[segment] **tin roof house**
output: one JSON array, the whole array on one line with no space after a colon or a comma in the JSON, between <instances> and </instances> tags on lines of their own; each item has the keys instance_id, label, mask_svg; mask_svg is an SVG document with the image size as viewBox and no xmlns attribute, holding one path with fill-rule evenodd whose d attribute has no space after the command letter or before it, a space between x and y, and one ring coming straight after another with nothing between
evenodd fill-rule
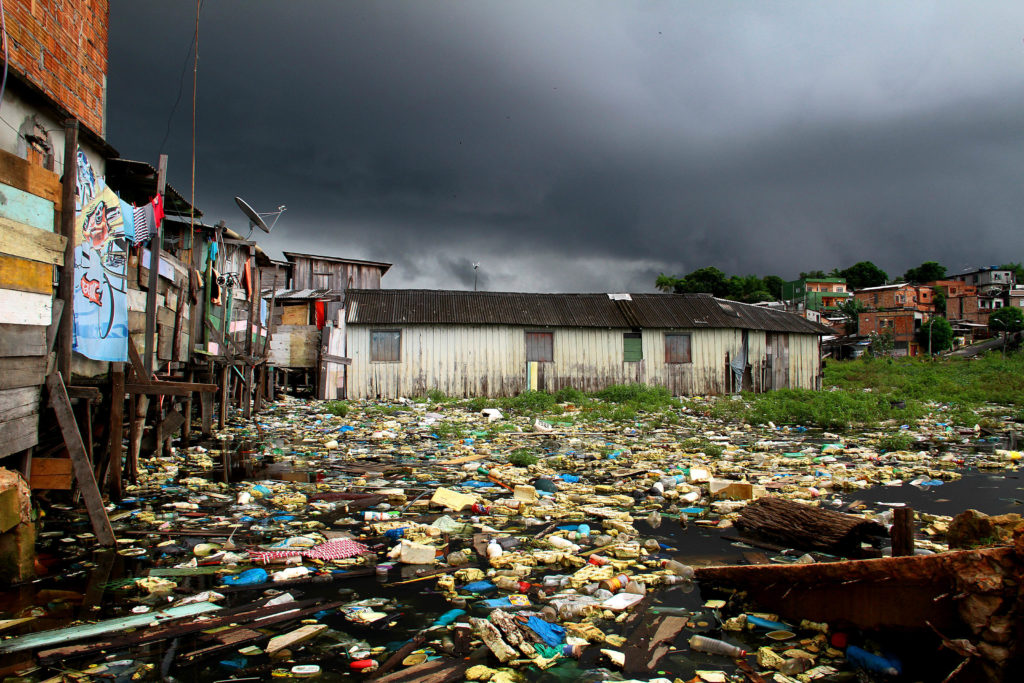
<instances>
[{"instance_id":1,"label":"tin roof house","mask_svg":"<svg viewBox=\"0 0 1024 683\"><path fill-rule=\"evenodd\" d=\"M346 299L346 355L350 360L341 389L348 398L390 398L419 395L435 389L453 396L510 396L530 389L556 391L566 386L591 392L614 384L637 383L665 386L675 395L716 394L739 390L761 391L787 387L818 388L820 384L820 340L830 329L790 313L693 294L547 294L416 290L349 290Z\"/></svg>"}]
</instances>

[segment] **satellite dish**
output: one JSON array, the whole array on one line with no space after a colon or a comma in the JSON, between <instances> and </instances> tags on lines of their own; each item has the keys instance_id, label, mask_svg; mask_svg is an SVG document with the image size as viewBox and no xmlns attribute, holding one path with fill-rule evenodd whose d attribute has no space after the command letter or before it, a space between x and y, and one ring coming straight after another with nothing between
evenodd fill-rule
<instances>
[{"instance_id":1,"label":"satellite dish","mask_svg":"<svg viewBox=\"0 0 1024 683\"><path fill-rule=\"evenodd\" d=\"M250 223L250 227L258 227L266 233L270 234L271 227L267 225L263 218L244 200L236 195L235 199L236 203L240 209L247 217Z\"/></svg>"}]
</instances>

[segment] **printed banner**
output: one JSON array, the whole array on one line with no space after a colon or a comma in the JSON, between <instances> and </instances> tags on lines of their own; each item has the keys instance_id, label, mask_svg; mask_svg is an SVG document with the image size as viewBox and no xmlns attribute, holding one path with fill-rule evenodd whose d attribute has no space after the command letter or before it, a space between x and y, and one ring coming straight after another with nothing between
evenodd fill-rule
<instances>
[{"instance_id":1,"label":"printed banner","mask_svg":"<svg viewBox=\"0 0 1024 683\"><path fill-rule=\"evenodd\" d=\"M90 359L105 361L126 361L129 329L126 287L126 273L128 248L121 202L113 191L103 184L88 202L83 204L81 212L76 218L76 228L73 349Z\"/></svg>"}]
</instances>

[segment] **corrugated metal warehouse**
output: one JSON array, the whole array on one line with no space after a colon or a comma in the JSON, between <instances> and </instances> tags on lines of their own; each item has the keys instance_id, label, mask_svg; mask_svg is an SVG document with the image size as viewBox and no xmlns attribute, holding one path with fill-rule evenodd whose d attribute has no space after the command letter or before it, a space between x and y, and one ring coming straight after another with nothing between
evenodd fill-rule
<instances>
[{"instance_id":1,"label":"corrugated metal warehouse","mask_svg":"<svg viewBox=\"0 0 1024 683\"><path fill-rule=\"evenodd\" d=\"M543 294L418 290L348 290L347 295L347 355L351 361L344 384L348 398L391 398L422 395L434 389L451 396L512 396L529 389L556 391L566 386L590 392L610 385L636 382L667 387L674 395L717 394L741 389L759 391L786 387L815 389L820 387L820 336L831 333L829 329L789 313L697 295L655 294Z\"/></svg>"}]
</instances>

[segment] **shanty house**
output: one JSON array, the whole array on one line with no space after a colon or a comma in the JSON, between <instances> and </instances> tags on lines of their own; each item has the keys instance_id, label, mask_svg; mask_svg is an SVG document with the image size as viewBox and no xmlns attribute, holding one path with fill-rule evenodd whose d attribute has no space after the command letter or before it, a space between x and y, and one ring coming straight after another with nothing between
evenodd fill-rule
<instances>
[{"instance_id":1,"label":"shanty house","mask_svg":"<svg viewBox=\"0 0 1024 683\"><path fill-rule=\"evenodd\" d=\"M828 328L790 313L717 299L707 295L647 294L547 294L414 290L348 290L346 301L346 355L351 359L344 388L349 399L424 395L432 389L454 396L509 396L531 389L556 391L566 386L589 392L615 384L636 382L667 387L674 395L717 394L741 389L759 391L786 387L814 389L820 386L820 336L832 333Z\"/></svg>"}]
</instances>

